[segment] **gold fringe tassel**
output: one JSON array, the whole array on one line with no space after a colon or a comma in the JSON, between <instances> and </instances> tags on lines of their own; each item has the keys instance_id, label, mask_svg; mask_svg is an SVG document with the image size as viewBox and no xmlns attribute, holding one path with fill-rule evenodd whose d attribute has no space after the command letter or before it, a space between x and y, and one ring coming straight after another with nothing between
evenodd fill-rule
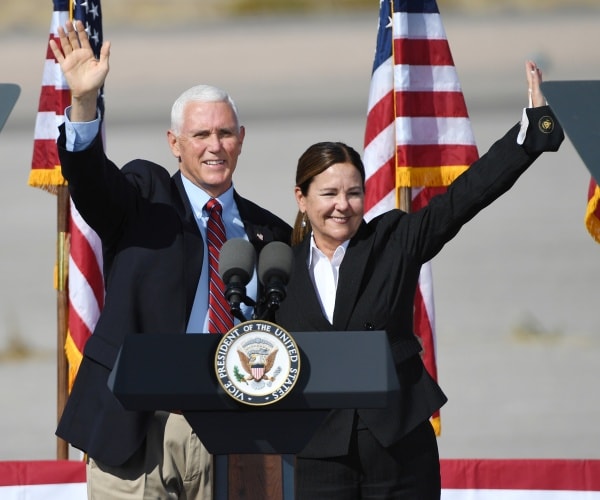
<instances>
[{"instance_id":1,"label":"gold fringe tassel","mask_svg":"<svg viewBox=\"0 0 600 500\"><path fill-rule=\"evenodd\" d=\"M469 168L469 166L444 166L442 167L398 167L396 170L396 185L398 188L407 187L417 187L421 186L428 187L434 187L447 186L453 182L459 175Z\"/></svg>"},{"instance_id":2,"label":"gold fringe tassel","mask_svg":"<svg viewBox=\"0 0 600 500\"><path fill-rule=\"evenodd\" d=\"M585 224L588 231L594 240L598 243L600 243L600 221L599 217L600 211L600 187L596 185L594 193L588 203L585 218Z\"/></svg>"},{"instance_id":3,"label":"gold fringe tassel","mask_svg":"<svg viewBox=\"0 0 600 500\"><path fill-rule=\"evenodd\" d=\"M433 428L436 436L439 437L441 434L441 418L438 416L430 418L430 421Z\"/></svg>"},{"instance_id":4,"label":"gold fringe tassel","mask_svg":"<svg viewBox=\"0 0 600 500\"><path fill-rule=\"evenodd\" d=\"M58 186L62 186L67 184L66 180L62 176L60 167L58 165L52 169L34 169L30 170L28 182L29 186L43 189L53 194L56 194Z\"/></svg>"},{"instance_id":5,"label":"gold fringe tassel","mask_svg":"<svg viewBox=\"0 0 600 500\"><path fill-rule=\"evenodd\" d=\"M71 336L70 332L67 332L67 337L65 343L65 351L68 364L68 393L70 393L78 370L82 360L83 354L80 352Z\"/></svg>"}]
</instances>

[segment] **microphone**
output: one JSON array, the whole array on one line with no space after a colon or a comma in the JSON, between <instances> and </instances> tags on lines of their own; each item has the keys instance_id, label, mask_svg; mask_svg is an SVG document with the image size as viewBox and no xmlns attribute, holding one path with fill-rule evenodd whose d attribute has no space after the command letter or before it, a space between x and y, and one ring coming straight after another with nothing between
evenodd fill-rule
<instances>
[{"instance_id":1,"label":"microphone","mask_svg":"<svg viewBox=\"0 0 600 500\"><path fill-rule=\"evenodd\" d=\"M255 306L255 302L246 295L246 286L250 280L254 271L256 259L256 254L253 245L248 241L242 238L233 238L226 241L223 245L220 251L219 262L219 273L226 287L224 294L226 299L230 305L232 314L241 321L247 321L241 310L240 305L242 302L251 306Z\"/></svg>"},{"instance_id":2,"label":"microphone","mask_svg":"<svg viewBox=\"0 0 600 500\"><path fill-rule=\"evenodd\" d=\"M286 286L289 280L292 268L293 255L291 247L283 242L274 241L267 244L262 250L259 257L258 272L259 281L265 286L265 299L267 303L268 311L275 311L279 306L281 301L285 299L286 295Z\"/></svg>"}]
</instances>

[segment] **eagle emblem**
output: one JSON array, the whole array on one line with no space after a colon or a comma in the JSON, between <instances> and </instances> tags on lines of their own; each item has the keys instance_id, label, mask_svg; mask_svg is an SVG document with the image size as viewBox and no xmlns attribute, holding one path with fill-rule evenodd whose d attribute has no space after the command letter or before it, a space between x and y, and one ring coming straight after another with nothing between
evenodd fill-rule
<instances>
[{"instance_id":1,"label":"eagle emblem","mask_svg":"<svg viewBox=\"0 0 600 500\"><path fill-rule=\"evenodd\" d=\"M248 355L240 349L237 350L242 367L247 374L244 378L245 381L252 380L256 382L260 382L264 380L273 381L276 375L270 377L268 374L273 367L278 349L274 348L266 355L259 353L253 352Z\"/></svg>"}]
</instances>

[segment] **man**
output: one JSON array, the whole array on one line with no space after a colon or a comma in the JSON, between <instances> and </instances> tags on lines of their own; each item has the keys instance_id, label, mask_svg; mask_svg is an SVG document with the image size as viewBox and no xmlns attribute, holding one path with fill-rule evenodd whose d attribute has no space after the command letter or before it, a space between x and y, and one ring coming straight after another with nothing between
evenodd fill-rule
<instances>
[{"instance_id":1,"label":"man","mask_svg":"<svg viewBox=\"0 0 600 500\"><path fill-rule=\"evenodd\" d=\"M243 143L245 129L239 125L235 104L223 90L200 85L183 93L173 106L168 143L179 164L179 171L172 177L163 167L144 160L135 160L119 169L104 155L95 101L108 73L110 42L103 44L99 59L94 58L83 24L79 21L59 30L60 47L52 40L50 46L71 88L72 100L58 143L63 174L69 183L70 194L80 213L102 239L106 288L105 306L92 336L86 345L83 360L56 434L88 454L88 493L90 498L212 498L211 457L181 414L162 412L147 413L126 411L107 387L107 379L125 335L151 333L194 333L224 330L215 327L209 309L209 260L207 246L211 231L207 203L217 200L221 206L225 237L246 237L258 252L270 241L289 241L291 228L279 218L238 195L233 189L232 178ZM254 276L248 286L248 295L256 297L259 287Z\"/></svg>"}]
</instances>

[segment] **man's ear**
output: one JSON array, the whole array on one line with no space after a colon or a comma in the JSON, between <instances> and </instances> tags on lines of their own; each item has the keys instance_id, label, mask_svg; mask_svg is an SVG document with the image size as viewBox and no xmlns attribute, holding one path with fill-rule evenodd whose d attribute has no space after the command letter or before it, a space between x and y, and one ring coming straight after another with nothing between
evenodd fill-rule
<instances>
[{"instance_id":1,"label":"man's ear","mask_svg":"<svg viewBox=\"0 0 600 500\"><path fill-rule=\"evenodd\" d=\"M172 130L168 130L167 133L167 137L168 143L172 153L175 157L179 159L181 156L179 148L179 144L177 136L174 134Z\"/></svg>"},{"instance_id":2,"label":"man's ear","mask_svg":"<svg viewBox=\"0 0 600 500\"><path fill-rule=\"evenodd\" d=\"M239 137L239 153L237 154L241 154L242 150L242 148L245 136L245 128L244 126L240 126Z\"/></svg>"}]
</instances>

